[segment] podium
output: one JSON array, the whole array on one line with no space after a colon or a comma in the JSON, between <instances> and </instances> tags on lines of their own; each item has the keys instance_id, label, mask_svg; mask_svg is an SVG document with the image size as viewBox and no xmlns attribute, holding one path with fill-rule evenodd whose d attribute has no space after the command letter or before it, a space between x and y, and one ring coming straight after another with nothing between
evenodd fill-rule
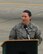
<instances>
[{"instance_id":1,"label":"podium","mask_svg":"<svg viewBox=\"0 0 43 54\"><path fill-rule=\"evenodd\" d=\"M20 39L22 40L11 40L5 41L2 45L2 54L38 54L38 40L36 39L30 39L32 40L24 39L25 40Z\"/></svg>"}]
</instances>

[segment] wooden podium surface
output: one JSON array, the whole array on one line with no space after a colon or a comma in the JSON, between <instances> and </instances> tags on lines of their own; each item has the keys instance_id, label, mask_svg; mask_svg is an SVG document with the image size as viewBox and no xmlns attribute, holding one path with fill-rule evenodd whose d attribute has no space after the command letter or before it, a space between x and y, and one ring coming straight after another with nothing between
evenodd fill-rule
<instances>
[{"instance_id":1,"label":"wooden podium surface","mask_svg":"<svg viewBox=\"0 0 43 54\"><path fill-rule=\"evenodd\" d=\"M38 39L29 39L31 40L25 39L20 39L22 40L18 39L16 40L9 40L5 41L2 45L2 50L3 48L2 53L5 54L38 54Z\"/></svg>"}]
</instances>

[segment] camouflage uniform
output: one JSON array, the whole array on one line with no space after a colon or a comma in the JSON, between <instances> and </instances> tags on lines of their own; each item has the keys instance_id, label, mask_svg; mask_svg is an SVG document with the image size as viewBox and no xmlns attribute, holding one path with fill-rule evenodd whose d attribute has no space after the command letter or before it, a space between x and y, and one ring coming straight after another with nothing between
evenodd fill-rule
<instances>
[{"instance_id":1,"label":"camouflage uniform","mask_svg":"<svg viewBox=\"0 0 43 54\"><path fill-rule=\"evenodd\" d=\"M40 35L41 34L40 30L38 30L37 26L36 26L31 23L28 25L27 24L27 29L29 34L27 34L26 29L25 31L24 27L23 23L20 23L13 28L12 29L10 33L9 38L10 40L17 39L29 39L30 36L30 39L39 39L39 45L41 43L42 39ZM29 36L29 37L28 38L28 36Z\"/></svg>"}]
</instances>

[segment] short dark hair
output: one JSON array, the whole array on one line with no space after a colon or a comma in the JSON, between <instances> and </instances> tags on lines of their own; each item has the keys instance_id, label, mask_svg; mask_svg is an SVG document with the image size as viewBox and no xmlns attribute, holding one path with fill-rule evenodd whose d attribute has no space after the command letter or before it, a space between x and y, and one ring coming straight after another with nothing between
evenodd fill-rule
<instances>
[{"instance_id":1,"label":"short dark hair","mask_svg":"<svg viewBox=\"0 0 43 54\"><path fill-rule=\"evenodd\" d=\"M30 11L28 10L26 10L22 11L28 13L28 14L31 18L32 15Z\"/></svg>"}]
</instances>

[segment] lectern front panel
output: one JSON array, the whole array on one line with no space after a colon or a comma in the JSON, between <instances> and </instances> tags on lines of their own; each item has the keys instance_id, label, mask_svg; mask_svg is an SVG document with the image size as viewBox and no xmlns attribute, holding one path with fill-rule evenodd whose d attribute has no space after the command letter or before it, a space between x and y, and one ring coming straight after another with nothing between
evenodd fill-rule
<instances>
[{"instance_id":1,"label":"lectern front panel","mask_svg":"<svg viewBox=\"0 0 43 54\"><path fill-rule=\"evenodd\" d=\"M3 53L4 54L38 54L38 45L37 47L38 43L37 41L10 41L6 43L5 47L2 48L4 48Z\"/></svg>"}]
</instances>

